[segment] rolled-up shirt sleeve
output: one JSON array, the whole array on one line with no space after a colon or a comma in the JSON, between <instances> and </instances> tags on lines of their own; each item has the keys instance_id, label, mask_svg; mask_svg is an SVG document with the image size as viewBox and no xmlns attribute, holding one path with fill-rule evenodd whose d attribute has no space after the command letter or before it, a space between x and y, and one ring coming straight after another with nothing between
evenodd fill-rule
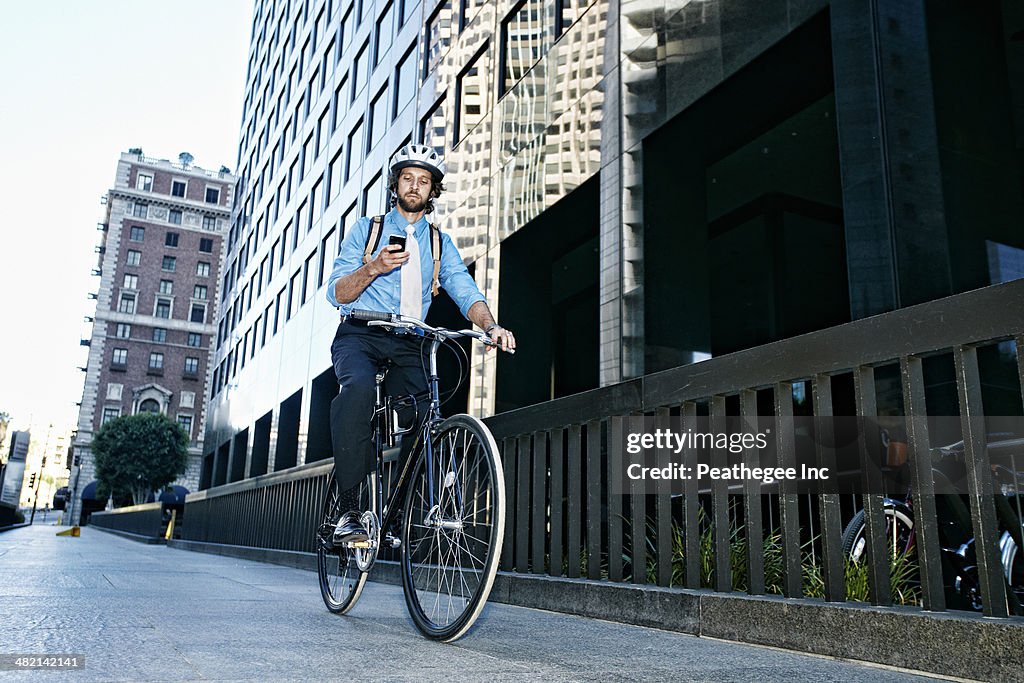
<instances>
[{"instance_id":1,"label":"rolled-up shirt sleeve","mask_svg":"<svg viewBox=\"0 0 1024 683\"><path fill-rule=\"evenodd\" d=\"M369 219L364 217L359 219L349 232L345 235L338 255L335 259L326 290L326 297L332 306L345 309L346 305L338 302L335 297L335 285L338 280L356 271L362 264L362 259L368 234Z\"/></svg>"},{"instance_id":2,"label":"rolled-up shirt sleeve","mask_svg":"<svg viewBox=\"0 0 1024 683\"><path fill-rule=\"evenodd\" d=\"M475 281L470 275L461 257L450 236L446 233L442 233L442 250L439 277L440 284L459 308L463 316L468 318L468 311L473 304L479 301L486 301Z\"/></svg>"}]
</instances>

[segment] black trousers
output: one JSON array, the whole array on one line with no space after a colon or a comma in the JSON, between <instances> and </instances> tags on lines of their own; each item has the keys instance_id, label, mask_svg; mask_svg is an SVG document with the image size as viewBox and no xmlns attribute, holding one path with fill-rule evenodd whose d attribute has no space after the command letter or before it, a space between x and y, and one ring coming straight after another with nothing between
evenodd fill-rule
<instances>
[{"instance_id":1,"label":"black trousers","mask_svg":"<svg viewBox=\"0 0 1024 683\"><path fill-rule=\"evenodd\" d=\"M381 366L390 360L391 366L385 380L385 390L392 396L417 395L417 416L411 406L399 411L400 424L405 427L415 418L418 427L428 408L426 368L428 360L428 346L418 337L396 335L377 328L342 322L339 326L331 348L333 366L340 386L339 394L331 403L331 430L335 469L341 492L361 483L375 467L371 424L375 395L375 376ZM407 455L414 439L414 433L409 433L402 443L402 454Z\"/></svg>"}]
</instances>

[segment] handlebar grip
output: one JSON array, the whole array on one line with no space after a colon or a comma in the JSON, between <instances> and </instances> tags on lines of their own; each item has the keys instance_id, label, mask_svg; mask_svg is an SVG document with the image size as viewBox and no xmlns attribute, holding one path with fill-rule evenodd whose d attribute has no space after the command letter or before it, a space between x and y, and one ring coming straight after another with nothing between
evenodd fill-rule
<instances>
[{"instance_id":1,"label":"handlebar grip","mask_svg":"<svg viewBox=\"0 0 1024 683\"><path fill-rule=\"evenodd\" d=\"M357 320L366 321L398 322L396 314L378 312L366 310L355 309L350 313L351 317Z\"/></svg>"}]
</instances>

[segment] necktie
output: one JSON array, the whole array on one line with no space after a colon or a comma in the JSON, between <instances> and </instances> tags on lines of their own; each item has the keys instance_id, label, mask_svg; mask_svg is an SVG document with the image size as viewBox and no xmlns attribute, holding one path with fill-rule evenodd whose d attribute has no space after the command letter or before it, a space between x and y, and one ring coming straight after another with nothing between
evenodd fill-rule
<instances>
[{"instance_id":1,"label":"necktie","mask_svg":"<svg viewBox=\"0 0 1024 683\"><path fill-rule=\"evenodd\" d=\"M420 261L419 246L414 233L414 226L409 224L406 228L406 248L411 258L401 267L401 290L400 315L421 319L422 297L422 271Z\"/></svg>"}]
</instances>

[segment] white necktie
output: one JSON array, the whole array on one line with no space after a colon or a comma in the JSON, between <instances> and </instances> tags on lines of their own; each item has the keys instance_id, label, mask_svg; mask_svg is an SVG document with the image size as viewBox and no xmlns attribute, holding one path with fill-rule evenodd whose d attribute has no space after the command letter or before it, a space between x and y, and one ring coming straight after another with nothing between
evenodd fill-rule
<instances>
[{"instance_id":1,"label":"white necktie","mask_svg":"<svg viewBox=\"0 0 1024 683\"><path fill-rule=\"evenodd\" d=\"M414 225L407 225L406 230L406 249L409 253L409 260L401 267L401 292L400 315L417 319L421 319L422 297L422 271L420 261L419 245L416 239Z\"/></svg>"}]
</instances>

